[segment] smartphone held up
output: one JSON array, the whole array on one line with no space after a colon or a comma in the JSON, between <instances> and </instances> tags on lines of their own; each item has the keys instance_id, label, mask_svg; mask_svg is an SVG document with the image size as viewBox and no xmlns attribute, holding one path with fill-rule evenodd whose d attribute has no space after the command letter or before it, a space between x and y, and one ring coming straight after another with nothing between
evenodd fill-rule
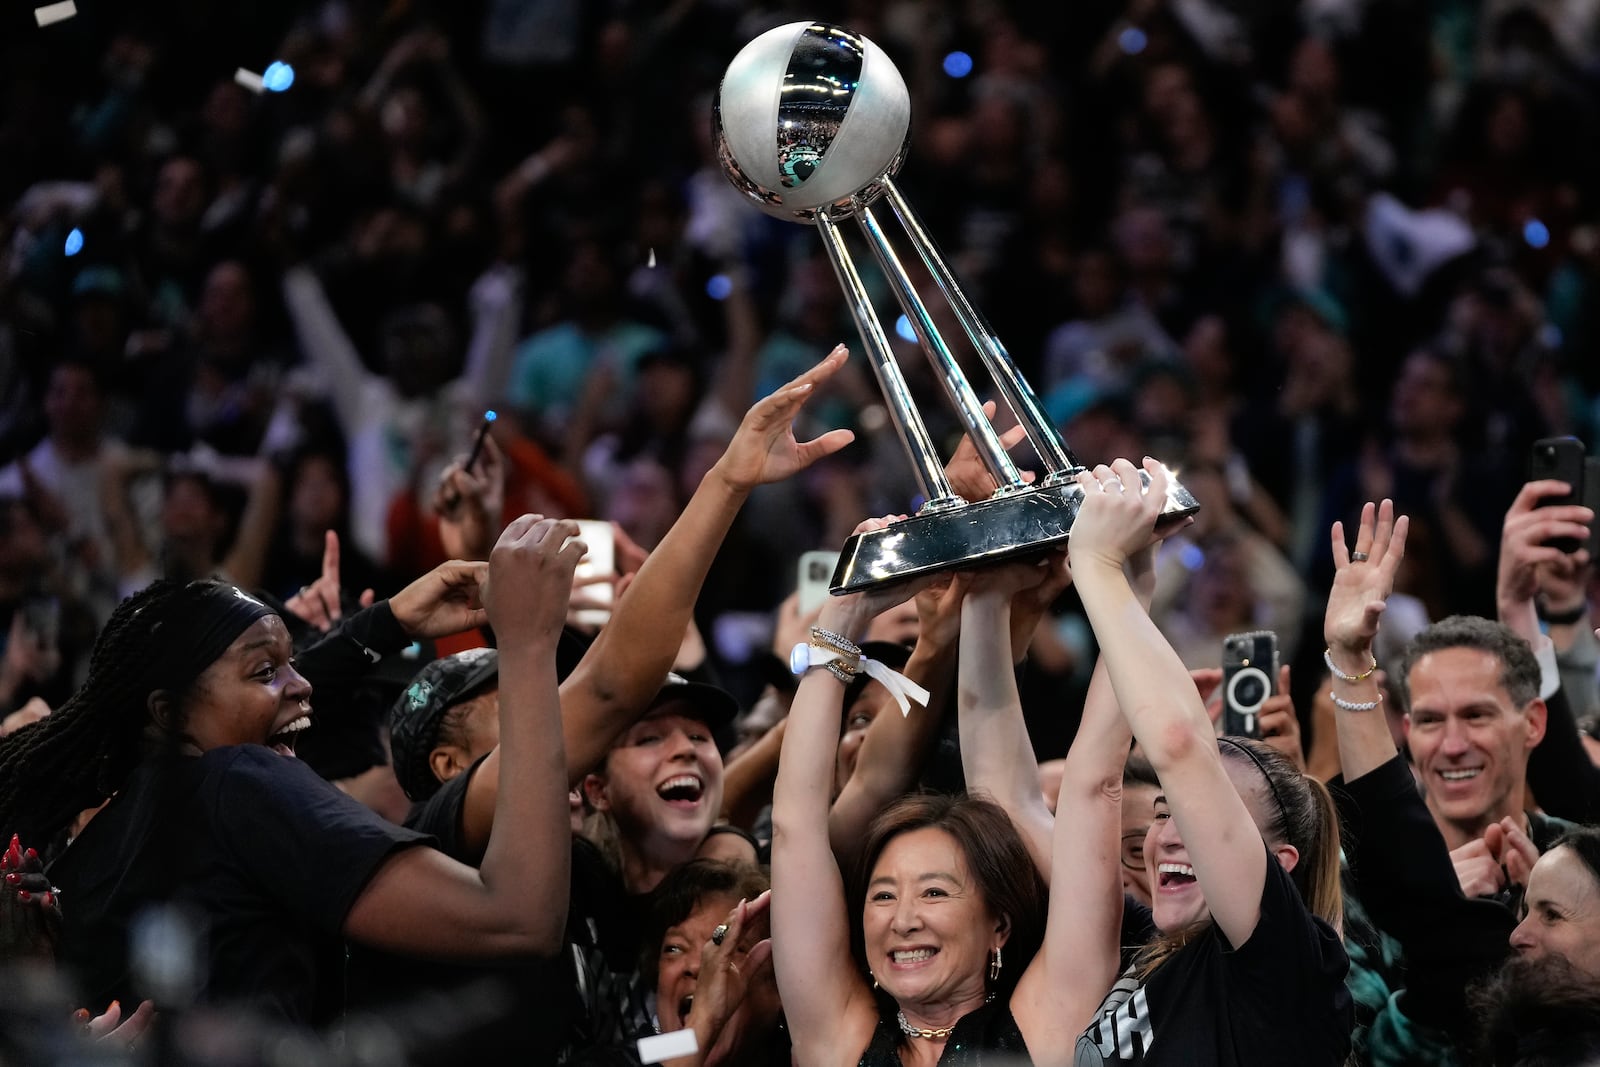
<instances>
[{"instance_id":1,"label":"smartphone held up","mask_svg":"<svg viewBox=\"0 0 1600 1067\"><path fill-rule=\"evenodd\" d=\"M1275 632L1267 631L1254 631L1229 635L1223 639L1222 670L1223 715L1222 736L1257 738L1261 736L1260 715L1263 704L1275 694L1279 665L1279 654Z\"/></svg>"},{"instance_id":2,"label":"smartphone held up","mask_svg":"<svg viewBox=\"0 0 1600 1067\"><path fill-rule=\"evenodd\" d=\"M1570 487L1569 493L1542 498L1537 506L1544 507L1576 504L1586 506L1600 514L1600 458L1588 457L1585 443L1576 437L1567 436L1542 439L1534 443L1530 459L1529 481L1552 480L1564 482ZM1591 526L1589 541L1586 546L1574 538L1555 538L1548 545L1570 554L1587 547L1591 558L1600 558L1600 521Z\"/></svg>"}]
</instances>

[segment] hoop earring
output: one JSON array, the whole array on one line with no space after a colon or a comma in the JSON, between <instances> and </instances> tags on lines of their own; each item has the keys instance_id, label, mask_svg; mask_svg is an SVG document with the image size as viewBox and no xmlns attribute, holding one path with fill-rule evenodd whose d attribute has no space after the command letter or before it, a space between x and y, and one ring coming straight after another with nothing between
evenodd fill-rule
<instances>
[{"instance_id":1,"label":"hoop earring","mask_svg":"<svg viewBox=\"0 0 1600 1067\"><path fill-rule=\"evenodd\" d=\"M1002 968L1002 962L1001 947L996 947L990 962L988 973L990 982L997 982L1000 976Z\"/></svg>"},{"instance_id":2,"label":"hoop earring","mask_svg":"<svg viewBox=\"0 0 1600 1067\"><path fill-rule=\"evenodd\" d=\"M869 974L872 979L872 988L877 991L880 988L878 978L874 973L869 971Z\"/></svg>"}]
</instances>

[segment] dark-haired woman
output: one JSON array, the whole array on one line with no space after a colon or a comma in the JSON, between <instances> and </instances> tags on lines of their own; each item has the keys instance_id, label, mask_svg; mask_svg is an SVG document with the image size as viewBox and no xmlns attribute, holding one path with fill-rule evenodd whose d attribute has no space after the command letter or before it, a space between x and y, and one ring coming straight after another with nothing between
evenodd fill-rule
<instances>
[{"instance_id":1,"label":"dark-haired woman","mask_svg":"<svg viewBox=\"0 0 1600 1067\"><path fill-rule=\"evenodd\" d=\"M200 1000L248 1007L287 1022L322 1022L337 1011L343 938L396 952L445 958L554 954L562 943L568 886L568 818L554 654L581 542L566 543L576 525L527 515L507 527L488 564L451 563L429 574L391 601L396 618L417 636L436 636L492 621L500 639L500 740L502 759L519 768L498 792L495 828L480 870L464 866L421 844L428 839L386 823L293 759L294 736L309 723L311 688L293 666L289 634L280 617L246 594L222 582L160 583L120 604L95 647L87 683L54 715L12 737L0 758L0 825L46 841L68 826L79 811L109 800L50 868L66 902L60 954L98 1006L113 998L136 1004L126 947L131 925L152 904L178 903L198 920L205 950Z\"/></svg>"},{"instance_id":2,"label":"dark-haired woman","mask_svg":"<svg viewBox=\"0 0 1600 1067\"><path fill-rule=\"evenodd\" d=\"M1114 986L1078 1046L1078 1065L1105 1063L1216 1065L1271 1063L1342 1064L1349 1050L1353 1010L1343 984L1348 962L1335 927L1340 915L1338 823L1327 791L1264 744L1217 738L1188 672L1142 608L1124 570L1129 557L1148 546L1169 485L1161 465L1147 459L1148 493L1134 464L1120 460L1081 476L1086 496L1070 538L1073 578L1096 636L1118 702L1162 786L1143 848L1155 902L1150 915L1160 935Z\"/></svg>"},{"instance_id":3,"label":"dark-haired woman","mask_svg":"<svg viewBox=\"0 0 1600 1067\"><path fill-rule=\"evenodd\" d=\"M1074 1043L1114 975L1121 903L1117 859L1119 763L1075 746L1064 772L1064 793L1100 797L1076 818L1058 818L1054 827L1052 881L1046 918L1046 891L1026 846L1004 811L992 801L964 796L912 795L893 804L874 821L864 846L857 888L850 895L829 846L828 817L841 702L852 671L866 668L854 645L874 615L911 595L905 586L828 600L807 644L790 661L804 670L788 719L774 800L772 931L776 971L798 1065L976 1064L996 1053L1041 1064L1071 1064ZM982 578L996 584L995 597L1009 603L1015 570Z\"/></svg>"}]
</instances>

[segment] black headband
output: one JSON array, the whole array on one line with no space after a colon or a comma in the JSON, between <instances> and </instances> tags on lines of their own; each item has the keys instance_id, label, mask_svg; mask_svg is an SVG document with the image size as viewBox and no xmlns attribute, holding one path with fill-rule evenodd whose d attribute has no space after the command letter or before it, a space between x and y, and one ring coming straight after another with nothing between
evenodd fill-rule
<instances>
[{"instance_id":1,"label":"black headband","mask_svg":"<svg viewBox=\"0 0 1600 1067\"><path fill-rule=\"evenodd\" d=\"M1231 737L1223 736L1218 738L1219 744L1226 743L1245 755L1258 770L1268 786L1280 814L1285 832L1289 831L1289 819L1286 805L1263 760L1252 748Z\"/></svg>"},{"instance_id":2,"label":"black headband","mask_svg":"<svg viewBox=\"0 0 1600 1067\"><path fill-rule=\"evenodd\" d=\"M180 693L222 655L243 632L261 618L275 614L267 605L228 583L202 579L185 586L164 609L162 618L154 622L152 632L157 647L149 676L154 687Z\"/></svg>"}]
</instances>

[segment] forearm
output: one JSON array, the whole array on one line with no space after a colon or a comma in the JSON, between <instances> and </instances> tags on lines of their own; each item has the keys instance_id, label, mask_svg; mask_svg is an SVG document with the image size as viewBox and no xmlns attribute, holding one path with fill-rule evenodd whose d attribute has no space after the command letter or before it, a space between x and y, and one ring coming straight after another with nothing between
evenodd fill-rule
<instances>
[{"instance_id":1,"label":"forearm","mask_svg":"<svg viewBox=\"0 0 1600 1067\"><path fill-rule=\"evenodd\" d=\"M723 815L731 824L744 828L750 828L763 804L771 797L787 720L782 720L726 765L724 776L723 799Z\"/></svg>"},{"instance_id":2,"label":"forearm","mask_svg":"<svg viewBox=\"0 0 1600 1067\"><path fill-rule=\"evenodd\" d=\"M911 789L918 776L940 728L955 667L954 649L919 643L902 673L931 692L929 704L903 715L891 696L879 687L861 699L877 699L879 709L863 739L854 772L830 810L829 830L836 857L852 856L864 838L867 827L880 810Z\"/></svg>"},{"instance_id":3,"label":"forearm","mask_svg":"<svg viewBox=\"0 0 1600 1067\"><path fill-rule=\"evenodd\" d=\"M642 712L672 666L707 572L748 493L731 487L714 470L706 475L687 507L643 565L583 661L563 686L563 726L568 755L568 781L573 787L598 765L616 738Z\"/></svg>"},{"instance_id":4,"label":"forearm","mask_svg":"<svg viewBox=\"0 0 1600 1067\"><path fill-rule=\"evenodd\" d=\"M1369 649L1330 649L1330 655L1339 673L1332 678L1332 696L1347 704L1375 706L1362 710L1354 710L1336 705L1334 715L1340 765L1347 780L1359 778L1388 763L1396 754L1396 749L1381 702L1381 693L1372 670L1374 662Z\"/></svg>"},{"instance_id":5,"label":"forearm","mask_svg":"<svg viewBox=\"0 0 1600 1067\"><path fill-rule=\"evenodd\" d=\"M959 726L963 768L969 790L984 792L1005 810L1019 830L1039 872L1047 877L1050 870L1050 836L1053 822L1038 786L1038 767L1023 717L1012 666L1009 596L983 591L969 594L963 605L958 692Z\"/></svg>"},{"instance_id":6,"label":"forearm","mask_svg":"<svg viewBox=\"0 0 1600 1067\"><path fill-rule=\"evenodd\" d=\"M1158 772L1188 752L1196 739L1211 739L1215 732L1188 671L1140 603L1120 568L1096 559L1074 567L1075 582L1098 643L1101 657L1117 703L1148 759Z\"/></svg>"},{"instance_id":7,"label":"forearm","mask_svg":"<svg viewBox=\"0 0 1600 1067\"><path fill-rule=\"evenodd\" d=\"M286 272L282 283L284 300L298 342L305 359L322 370L328 377L334 405L347 432L363 423L362 395L368 374L328 299L324 286L309 267L295 267Z\"/></svg>"},{"instance_id":8,"label":"forearm","mask_svg":"<svg viewBox=\"0 0 1600 1067\"><path fill-rule=\"evenodd\" d=\"M570 883L570 836L564 756L555 665L556 630L547 641L499 650L500 759L513 773L498 775L494 822L480 870L485 889L514 910L527 910L530 901L536 901L541 923L538 940L554 952L564 935Z\"/></svg>"},{"instance_id":9,"label":"forearm","mask_svg":"<svg viewBox=\"0 0 1600 1067\"><path fill-rule=\"evenodd\" d=\"M807 1033L815 1043L824 1032L838 1035L853 988L861 981L818 982L817 975L851 975L848 916L843 878L829 846L827 827L829 799L844 686L825 670L813 670L803 677L790 712L774 793L773 813L771 925L776 975L786 1014L797 1041Z\"/></svg>"}]
</instances>

